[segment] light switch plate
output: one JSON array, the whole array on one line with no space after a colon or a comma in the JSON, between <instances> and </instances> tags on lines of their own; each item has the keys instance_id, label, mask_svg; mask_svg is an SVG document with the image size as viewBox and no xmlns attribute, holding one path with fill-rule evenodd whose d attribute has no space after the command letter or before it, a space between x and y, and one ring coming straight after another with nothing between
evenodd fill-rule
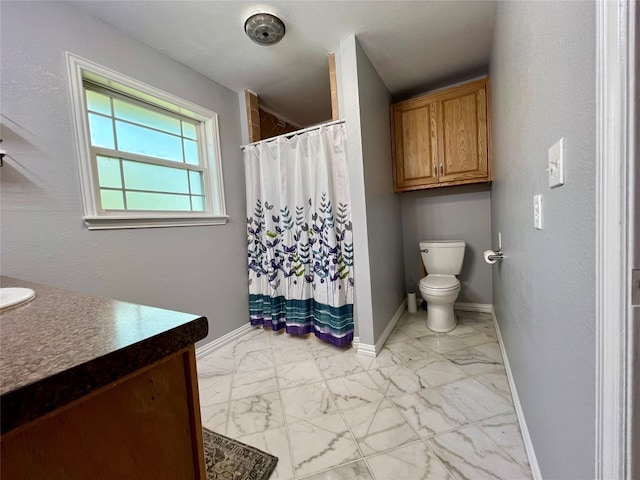
<instances>
[{"instance_id":1,"label":"light switch plate","mask_svg":"<svg viewBox=\"0 0 640 480\"><path fill-rule=\"evenodd\" d=\"M549 187L554 188L564 184L564 138L561 138L559 141L548 149L548 166L547 170L549 174Z\"/></svg>"},{"instance_id":2,"label":"light switch plate","mask_svg":"<svg viewBox=\"0 0 640 480\"><path fill-rule=\"evenodd\" d=\"M539 194L534 196L534 225L535 229L542 230L542 196Z\"/></svg>"}]
</instances>

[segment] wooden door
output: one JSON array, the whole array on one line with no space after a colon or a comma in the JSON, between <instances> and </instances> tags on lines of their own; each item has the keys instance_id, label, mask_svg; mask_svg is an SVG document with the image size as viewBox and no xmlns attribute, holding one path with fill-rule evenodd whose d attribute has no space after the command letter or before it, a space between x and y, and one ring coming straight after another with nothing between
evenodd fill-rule
<instances>
[{"instance_id":1,"label":"wooden door","mask_svg":"<svg viewBox=\"0 0 640 480\"><path fill-rule=\"evenodd\" d=\"M427 101L419 100L406 102L392 106L392 149L394 176L394 188L395 192L418 189L438 182L437 173L437 135L436 131L437 115L437 106L434 100Z\"/></svg>"},{"instance_id":2,"label":"wooden door","mask_svg":"<svg viewBox=\"0 0 640 480\"><path fill-rule=\"evenodd\" d=\"M448 94L439 95L438 108L439 156L439 182L467 181L471 179L490 180L488 161L489 154L487 118L487 94L486 81L482 80L456 89Z\"/></svg>"}]
</instances>

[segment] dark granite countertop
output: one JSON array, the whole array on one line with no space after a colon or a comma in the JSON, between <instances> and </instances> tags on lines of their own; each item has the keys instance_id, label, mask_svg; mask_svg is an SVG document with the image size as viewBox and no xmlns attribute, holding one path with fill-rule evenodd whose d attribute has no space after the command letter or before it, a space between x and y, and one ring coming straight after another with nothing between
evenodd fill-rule
<instances>
[{"instance_id":1,"label":"dark granite countertop","mask_svg":"<svg viewBox=\"0 0 640 480\"><path fill-rule=\"evenodd\" d=\"M6 277L0 276L0 287L24 287L34 289L37 297L28 303L3 310L0 314L0 377L1 431L4 433L62 406L168 355L188 346L205 337L208 331L208 323L205 317L123 302L101 297L91 296Z\"/></svg>"}]
</instances>

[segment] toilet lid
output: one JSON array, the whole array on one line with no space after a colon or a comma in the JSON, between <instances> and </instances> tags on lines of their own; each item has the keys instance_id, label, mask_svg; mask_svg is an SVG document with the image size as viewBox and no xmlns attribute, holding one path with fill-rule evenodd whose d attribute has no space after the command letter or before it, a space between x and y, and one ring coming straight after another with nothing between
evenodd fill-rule
<instances>
[{"instance_id":1,"label":"toilet lid","mask_svg":"<svg viewBox=\"0 0 640 480\"><path fill-rule=\"evenodd\" d=\"M451 275L429 275L420 280L420 286L430 289L437 290L452 290L458 288L460 284L459 280L455 276Z\"/></svg>"}]
</instances>

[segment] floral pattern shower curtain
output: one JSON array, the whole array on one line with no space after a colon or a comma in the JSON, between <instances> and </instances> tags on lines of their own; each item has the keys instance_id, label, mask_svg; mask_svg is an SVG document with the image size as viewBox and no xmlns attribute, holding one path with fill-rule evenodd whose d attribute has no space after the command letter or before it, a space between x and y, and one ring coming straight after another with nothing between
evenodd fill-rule
<instances>
[{"instance_id":1,"label":"floral pattern shower curtain","mask_svg":"<svg viewBox=\"0 0 640 480\"><path fill-rule=\"evenodd\" d=\"M348 180L344 124L334 124L298 134L290 138L283 137L248 146L244 150L248 216L247 221L250 320L252 325L263 325L277 331L285 327L287 333L300 335L312 332L318 337L337 346L349 345L353 338L353 251L350 197Z\"/></svg>"}]
</instances>

